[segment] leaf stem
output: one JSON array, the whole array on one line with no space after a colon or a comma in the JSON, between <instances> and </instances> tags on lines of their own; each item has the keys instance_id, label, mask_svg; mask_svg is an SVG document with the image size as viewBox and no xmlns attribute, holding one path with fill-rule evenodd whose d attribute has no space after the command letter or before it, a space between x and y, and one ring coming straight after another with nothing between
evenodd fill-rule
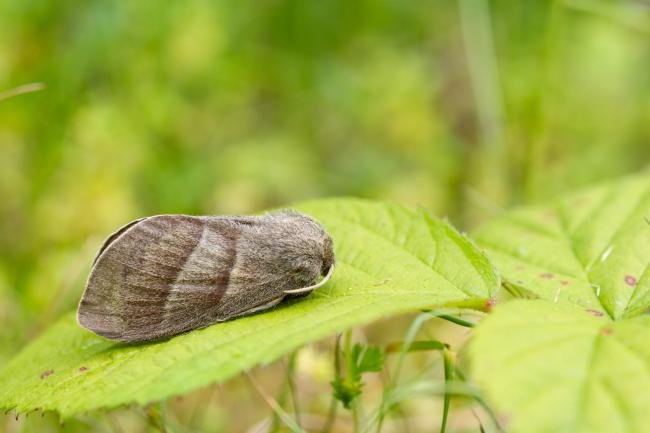
<instances>
[{"instance_id":1,"label":"leaf stem","mask_svg":"<svg viewBox=\"0 0 650 433\"><path fill-rule=\"evenodd\" d=\"M489 405L482 397L480 394L474 393L472 397L483 409L488 415L496 428L500 432L506 432L502 426L497 416L493 410ZM467 382L465 375L457 365L454 372L456 376L461 380L467 384L472 385Z\"/></svg>"},{"instance_id":2,"label":"leaf stem","mask_svg":"<svg viewBox=\"0 0 650 433\"><path fill-rule=\"evenodd\" d=\"M306 433L291 417L278 403L275 399L268 395L254 379L250 373L246 372L245 374L249 381L257 391L262 398L273 411L277 413L279 417L292 432L297 433Z\"/></svg>"},{"instance_id":3,"label":"leaf stem","mask_svg":"<svg viewBox=\"0 0 650 433\"><path fill-rule=\"evenodd\" d=\"M300 427L301 423L300 411L295 383L295 367L298 350L295 350L289 357L288 364L286 368L287 382L293 405L294 409L294 415L296 422Z\"/></svg>"},{"instance_id":4,"label":"leaf stem","mask_svg":"<svg viewBox=\"0 0 650 433\"><path fill-rule=\"evenodd\" d=\"M291 379L291 376L294 366L293 366L296 350L289 357L288 362L289 366L285 366L286 378L282 385L280 392L279 392L276 400L281 407L284 407L287 399L287 394L290 393L295 407L296 407L295 402L296 403L294 395L293 383ZM272 410L271 425L268 432L275 432L279 430L281 421L277 412L273 411ZM299 425L300 423L298 416L296 416L296 421Z\"/></svg>"},{"instance_id":5,"label":"leaf stem","mask_svg":"<svg viewBox=\"0 0 650 433\"><path fill-rule=\"evenodd\" d=\"M471 328L475 326L475 324L455 316L444 314L442 314L437 317L456 324L462 326Z\"/></svg>"},{"instance_id":6,"label":"leaf stem","mask_svg":"<svg viewBox=\"0 0 650 433\"><path fill-rule=\"evenodd\" d=\"M354 377L355 366L352 351L351 336L352 332L349 328L344 335L344 346L345 374L345 382L349 387L353 387L355 382ZM354 427L353 431L358 433L360 424L359 415L359 408L358 397L354 397L350 403L350 408Z\"/></svg>"},{"instance_id":7,"label":"leaf stem","mask_svg":"<svg viewBox=\"0 0 650 433\"><path fill-rule=\"evenodd\" d=\"M327 418L321 433L330 433L337 415L338 401L333 393L332 395L330 405ZM341 375L340 356L340 343L341 335L340 333L336 335L335 341L334 354L334 358L335 380L340 379Z\"/></svg>"},{"instance_id":8,"label":"leaf stem","mask_svg":"<svg viewBox=\"0 0 650 433\"><path fill-rule=\"evenodd\" d=\"M440 433L445 433L448 418L448 414L450 405L451 394L449 389L449 385L454 378L454 360L453 353L448 349L446 348L442 350L444 365L445 391L443 399L443 413L441 425Z\"/></svg>"},{"instance_id":9,"label":"leaf stem","mask_svg":"<svg viewBox=\"0 0 650 433\"><path fill-rule=\"evenodd\" d=\"M144 410L145 417L150 426L156 429L162 433L167 433L167 429L165 423L165 415L163 410L162 403L157 404L157 405L149 407Z\"/></svg>"}]
</instances>

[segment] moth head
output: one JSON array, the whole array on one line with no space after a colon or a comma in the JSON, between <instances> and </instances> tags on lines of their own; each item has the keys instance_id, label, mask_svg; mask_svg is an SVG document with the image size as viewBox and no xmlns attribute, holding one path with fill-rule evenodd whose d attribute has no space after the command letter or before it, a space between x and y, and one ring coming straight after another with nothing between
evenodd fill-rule
<instances>
[{"instance_id":1,"label":"moth head","mask_svg":"<svg viewBox=\"0 0 650 433\"><path fill-rule=\"evenodd\" d=\"M277 240L278 255L281 265L290 277L291 287L285 288L284 293L289 294L299 294L308 293L325 284L332 274L335 262L332 239L318 222L306 215L291 211L284 211L279 213L270 214L266 217L273 219L273 223L278 228L273 232L281 234Z\"/></svg>"}]
</instances>

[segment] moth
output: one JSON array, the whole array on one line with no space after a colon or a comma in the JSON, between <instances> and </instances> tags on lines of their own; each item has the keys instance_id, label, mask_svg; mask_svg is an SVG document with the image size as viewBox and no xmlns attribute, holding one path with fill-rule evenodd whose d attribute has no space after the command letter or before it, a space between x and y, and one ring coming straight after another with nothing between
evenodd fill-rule
<instances>
[{"instance_id":1,"label":"moth","mask_svg":"<svg viewBox=\"0 0 650 433\"><path fill-rule=\"evenodd\" d=\"M142 342L160 339L271 308L287 298L304 296L325 284L332 275L335 262L332 239L317 221L298 212L283 211L260 216L212 216L158 215L132 221L108 237L96 256L77 313L78 323L92 332L113 340L128 342Z\"/></svg>"}]
</instances>

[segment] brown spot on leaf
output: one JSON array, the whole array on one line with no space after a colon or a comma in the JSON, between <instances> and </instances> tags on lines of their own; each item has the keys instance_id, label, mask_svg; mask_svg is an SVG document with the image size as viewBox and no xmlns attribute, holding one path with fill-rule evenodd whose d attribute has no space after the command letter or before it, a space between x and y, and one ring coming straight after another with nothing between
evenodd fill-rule
<instances>
[{"instance_id":1,"label":"brown spot on leaf","mask_svg":"<svg viewBox=\"0 0 650 433\"><path fill-rule=\"evenodd\" d=\"M600 335L605 336L607 336L612 335L613 331L611 328L607 327L605 327L600 331Z\"/></svg>"},{"instance_id":2,"label":"brown spot on leaf","mask_svg":"<svg viewBox=\"0 0 650 433\"><path fill-rule=\"evenodd\" d=\"M569 281L567 280L562 280L561 279L560 284L564 285L568 285L569 283Z\"/></svg>"},{"instance_id":3,"label":"brown spot on leaf","mask_svg":"<svg viewBox=\"0 0 650 433\"><path fill-rule=\"evenodd\" d=\"M624 279L625 283L633 287L637 285L637 280L635 277L630 275L626 275Z\"/></svg>"},{"instance_id":4,"label":"brown spot on leaf","mask_svg":"<svg viewBox=\"0 0 650 433\"><path fill-rule=\"evenodd\" d=\"M500 423L502 428L507 428L509 425L511 421L511 417L509 414L505 413L499 413L497 417L499 422Z\"/></svg>"},{"instance_id":5,"label":"brown spot on leaf","mask_svg":"<svg viewBox=\"0 0 650 433\"><path fill-rule=\"evenodd\" d=\"M540 274L541 277L547 279L552 279L554 275L551 273L545 272L547 273L544 273Z\"/></svg>"},{"instance_id":6,"label":"brown spot on leaf","mask_svg":"<svg viewBox=\"0 0 650 433\"><path fill-rule=\"evenodd\" d=\"M88 368L84 366L80 367L78 370L79 372L83 372L88 371Z\"/></svg>"},{"instance_id":7,"label":"brown spot on leaf","mask_svg":"<svg viewBox=\"0 0 650 433\"><path fill-rule=\"evenodd\" d=\"M484 305L484 311L489 312L490 312L497 302L496 299L492 299L487 300L485 304Z\"/></svg>"},{"instance_id":8,"label":"brown spot on leaf","mask_svg":"<svg viewBox=\"0 0 650 433\"><path fill-rule=\"evenodd\" d=\"M40 374L40 378L43 379L44 379L54 373L54 371L53 369L49 369L47 370L46 370Z\"/></svg>"},{"instance_id":9,"label":"brown spot on leaf","mask_svg":"<svg viewBox=\"0 0 650 433\"><path fill-rule=\"evenodd\" d=\"M597 310L591 309L586 309L585 311L590 314L596 317L601 317L605 314L602 312Z\"/></svg>"}]
</instances>

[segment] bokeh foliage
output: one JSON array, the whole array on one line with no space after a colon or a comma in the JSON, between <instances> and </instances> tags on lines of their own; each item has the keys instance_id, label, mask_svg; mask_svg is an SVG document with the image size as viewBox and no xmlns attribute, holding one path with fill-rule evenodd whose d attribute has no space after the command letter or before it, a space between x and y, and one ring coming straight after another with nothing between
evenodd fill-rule
<instances>
[{"instance_id":1,"label":"bokeh foliage","mask_svg":"<svg viewBox=\"0 0 650 433\"><path fill-rule=\"evenodd\" d=\"M0 323L0 363L78 300L92 254L105 234L129 220L145 214L253 212L309 198L342 195L387 199L429 208L467 230L506 205L535 202L576 187L644 168L650 159L650 12L642 1L565 0L561 1L466 0L405 2L394 0L331 1L273 0L242 2L192 0L166 3L147 0L126 2L18 0L0 0L0 91L31 82L44 82L46 90L0 100Z\"/></svg>"}]
</instances>

